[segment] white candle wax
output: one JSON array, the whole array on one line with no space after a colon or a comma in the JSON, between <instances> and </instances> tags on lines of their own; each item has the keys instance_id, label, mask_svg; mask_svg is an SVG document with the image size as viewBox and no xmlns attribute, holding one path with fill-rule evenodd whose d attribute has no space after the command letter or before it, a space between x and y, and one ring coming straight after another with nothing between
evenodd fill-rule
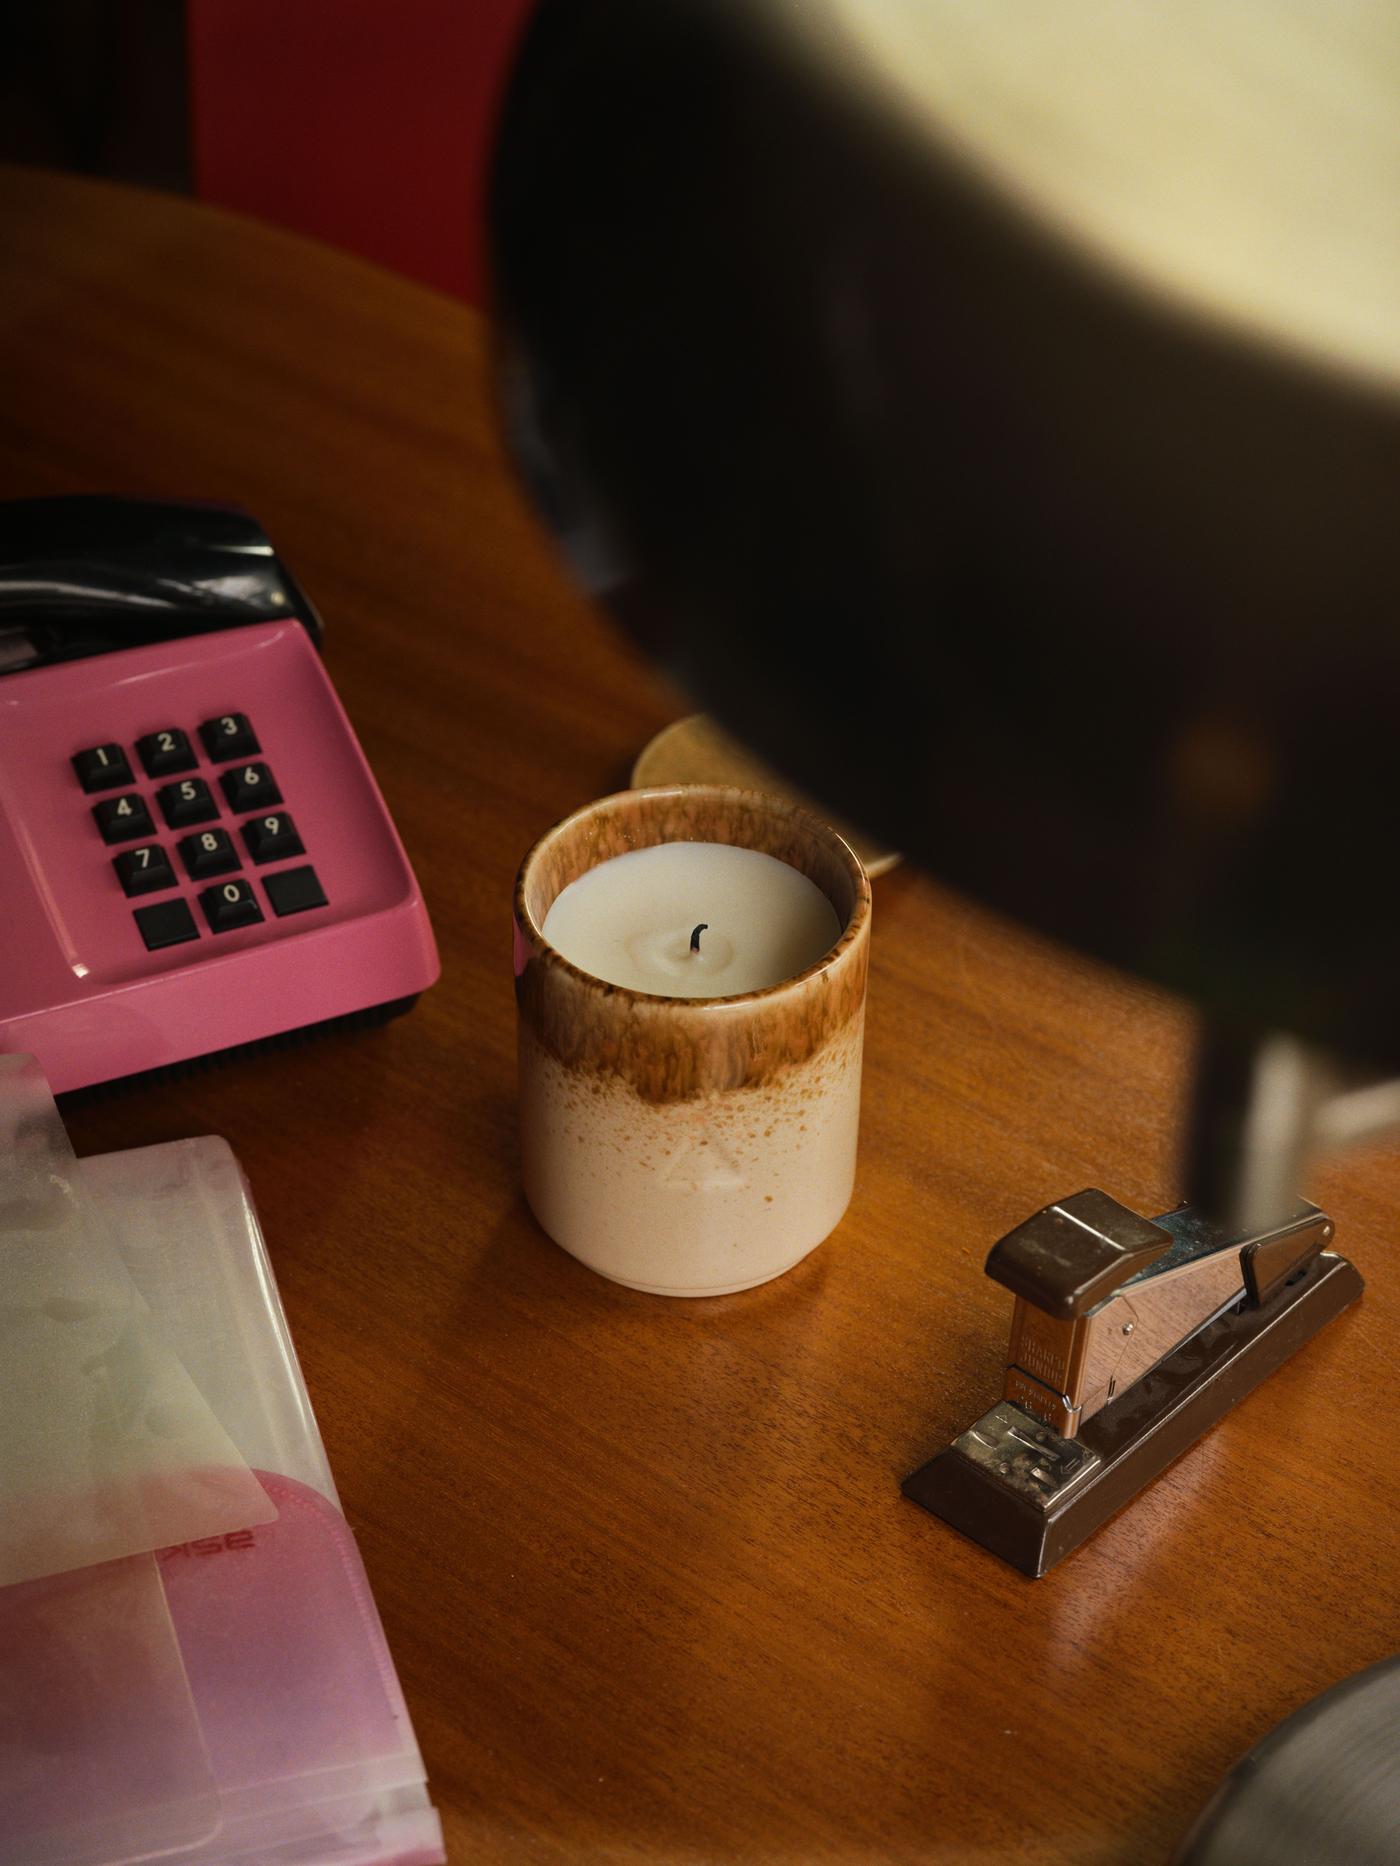
<instances>
[{"instance_id":1,"label":"white candle wax","mask_svg":"<svg viewBox=\"0 0 1400 1866\"><path fill-rule=\"evenodd\" d=\"M670 842L624 854L600 864L563 889L548 911L542 930L545 938L570 964L610 984L662 996L693 998L729 996L765 989L805 972L837 943L842 929L830 900L805 874L766 853L722 843Z\"/></svg>"}]
</instances>

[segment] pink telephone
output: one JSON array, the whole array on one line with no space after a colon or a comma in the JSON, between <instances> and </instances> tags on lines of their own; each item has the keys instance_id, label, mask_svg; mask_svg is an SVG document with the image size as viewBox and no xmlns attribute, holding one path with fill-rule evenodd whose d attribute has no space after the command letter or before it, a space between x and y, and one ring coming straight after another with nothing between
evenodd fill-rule
<instances>
[{"instance_id":1,"label":"pink telephone","mask_svg":"<svg viewBox=\"0 0 1400 1866\"><path fill-rule=\"evenodd\" d=\"M435 942L417 883L376 784L317 654L322 624L254 520L232 508L83 497L0 505L0 1048L37 1055L56 1093L137 1074L338 1018L403 1011L439 975Z\"/></svg>"}]
</instances>

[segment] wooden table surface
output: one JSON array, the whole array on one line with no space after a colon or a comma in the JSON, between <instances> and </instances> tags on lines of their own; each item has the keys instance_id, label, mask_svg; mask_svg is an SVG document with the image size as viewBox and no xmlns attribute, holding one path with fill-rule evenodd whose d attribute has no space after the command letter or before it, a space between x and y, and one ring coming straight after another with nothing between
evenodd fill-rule
<instances>
[{"instance_id":1,"label":"wooden table surface","mask_svg":"<svg viewBox=\"0 0 1400 1866\"><path fill-rule=\"evenodd\" d=\"M900 1498L898 1480L995 1399L1011 1299L980 1273L989 1244L1038 1205L1093 1183L1149 1214L1175 1204L1174 1139L1192 1026L1184 1009L1001 922L904 869L877 883L859 1179L849 1216L825 1246L777 1284L730 1298L674 1303L610 1286L553 1246L530 1219L518 1185L508 893L520 855L539 830L624 781L635 751L683 707L572 590L518 495L495 438L482 323L471 311L337 253L180 201L11 170L0 175L0 497L97 489L234 499L259 516L327 619L326 658L419 873L442 947L443 979L407 1018L72 1111L79 1153L219 1132L249 1171L316 1411L398 1664L456 1866L477 1862L1163 1862L1231 1760L1312 1695L1400 1645L1392 1476L1400 1446L1395 1151L1332 1161L1307 1185L1370 1280L1367 1295L1057 1572L1032 1584Z\"/></svg>"}]
</instances>

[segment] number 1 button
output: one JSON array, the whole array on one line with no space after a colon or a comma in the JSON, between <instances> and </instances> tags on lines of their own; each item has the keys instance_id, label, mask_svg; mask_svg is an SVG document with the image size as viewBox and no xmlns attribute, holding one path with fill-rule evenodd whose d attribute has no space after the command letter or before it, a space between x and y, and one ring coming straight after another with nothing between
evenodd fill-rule
<instances>
[{"instance_id":1,"label":"number 1 button","mask_svg":"<svg viewBox=\"0 0 1400 1866\"><path fill-rule=\"evenodd\" d=\"M220 782L231 809L239 813L282 803L280 791L267 764L261 761L235 767L221 775Z\"/></svg>"},{"instance_id":2,"label":"number 1 button","mask_svg":"<svg viewBox=\"0 0 1400 1866\"><path fill-rule=\"evenodd\" d=\"M262 921L264 917L249 883L245 880L230 880L220 885L202 891L198 898L212 931L219 933Z\"/></svg>"}]
</instances>

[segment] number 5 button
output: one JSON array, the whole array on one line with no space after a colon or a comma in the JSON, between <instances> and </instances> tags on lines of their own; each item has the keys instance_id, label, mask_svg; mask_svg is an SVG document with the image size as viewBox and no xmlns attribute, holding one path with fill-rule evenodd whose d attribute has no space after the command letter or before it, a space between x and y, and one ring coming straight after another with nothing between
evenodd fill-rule
<instances>
[{"instance_id":1,"label":"number 5 button","mask_svg":"<svg viewBox=\"0 0 1400 1866\"><path fill-rule=\"evenodd\" d=\"M218 812L216 801L202 778L180 780L162 787L156 794L166 821L173 828L180 828L217 818Z\"/></svg>"},{"instance_id":2,"label":"number 5 button","mask_svg":"<svg viewBox=\"0 0 1400 1866\"><path fill-rule=\"evenodd\" d=\"M220 933L262 921L264 917L252 890L251 884L245 880L231 880L201 892L198 899L213 933Z\"/></svg>"},{"instance_id":3,"label":"number 5 button","mask_svg":"<svg viewBox=\"0 0 1400 1866\"><path fill-rule=\"evenodd\" d=\"M267 764L261 761L235 767L221 775L220 782L231 809L236 812L243 812L281 803L281 794Z\"/></svg>"},{"instance_id":4,"label":"number 5 button","mask_svg":"<svg viewBox=\"0 0 1400 1866\"><path fill-rule=\"evenodd\" d=\"M305 853L304 845L291 817L281 812L253 819L242 826L242 835L253 860L259 864Z\"/></svg>"}]
</instances>

